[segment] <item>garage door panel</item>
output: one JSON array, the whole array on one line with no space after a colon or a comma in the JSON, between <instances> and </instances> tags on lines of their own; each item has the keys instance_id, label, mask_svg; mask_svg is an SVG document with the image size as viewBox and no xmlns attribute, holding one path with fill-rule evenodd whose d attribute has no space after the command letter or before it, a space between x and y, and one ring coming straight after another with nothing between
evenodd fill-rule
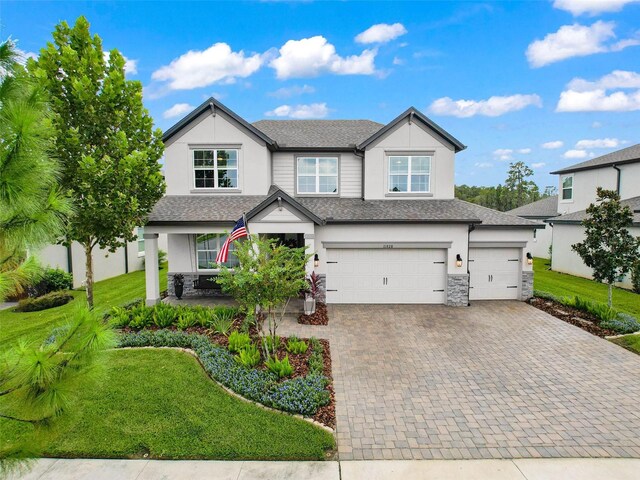
<instances>
[{"instance_id":1,"label":"garage door panel","mask_svg":"<svg viewBox=\"0 0 640 480\"><path fill-rule=\"evenodd\" d=\"M520 278L520 250L515 248L472 248L469 252L470 287L470 300L498 299L518 299Z\"/></svg>"}]
</instances>

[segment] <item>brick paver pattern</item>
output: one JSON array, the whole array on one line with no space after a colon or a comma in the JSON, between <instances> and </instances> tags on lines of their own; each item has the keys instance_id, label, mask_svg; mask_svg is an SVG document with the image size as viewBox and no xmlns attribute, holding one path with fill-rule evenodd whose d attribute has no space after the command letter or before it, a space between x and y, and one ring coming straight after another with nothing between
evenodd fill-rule
<instances>
[{"instance_id":1,"label":"brick paver pattern","mask_svg":"<svg viewBox=\"0 0 640 480\"><path fill-rule=\"evenodd\" d=\"M500 302L476 302L470 307L456 308L441 306L397 305L352 305L330 306L330 326L302 326L289 319L281 326L280 333L330 339L336 400L338 453L341 460L360 459L455 459L553 457L640 457L640 356L561 321L522 302Z\"/></svg>"}]
</instances>

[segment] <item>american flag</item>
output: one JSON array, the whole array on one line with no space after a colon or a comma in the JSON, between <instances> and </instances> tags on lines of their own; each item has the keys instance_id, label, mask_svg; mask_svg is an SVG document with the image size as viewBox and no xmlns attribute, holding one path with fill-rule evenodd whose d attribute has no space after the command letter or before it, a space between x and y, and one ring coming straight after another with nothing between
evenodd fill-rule
<instances>
[{"instance_id":1,"label":"american flag","mask_svg":"<svg viewBox=\"0 0 640 480\"><path fill-rule=\"evenodd\" d=\"M236 224L228 236L216 257L216 263L219 264L227 262L230 243L242 237L246 237L248 235L244 220L244 217L241 217Z\"/></svg>"}]
</instances>

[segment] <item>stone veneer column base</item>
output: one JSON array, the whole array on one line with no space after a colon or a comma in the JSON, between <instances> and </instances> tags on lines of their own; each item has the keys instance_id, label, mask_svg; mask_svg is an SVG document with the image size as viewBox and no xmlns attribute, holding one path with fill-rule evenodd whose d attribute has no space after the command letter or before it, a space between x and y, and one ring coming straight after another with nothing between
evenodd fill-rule
<instances>
[{"instance_id":1,"label":"stone veneer column base","mask_svg":"<svg viewBox=\"0 0 640 480\"><path fill-rule=\"evenodd\" d=\"M521 297L521 301L525 301L533 297L533 289L534 271L522 271Z\"/></svg>"},{"instance_id":2,"label":"stone veneer column base","mask_svg":"<svg viewBox=\"0 0 640 480\"><path fill-rule=\"evenodd\" d=\"M447 276L447 288L446 293L448 306L454 306L458 307L463 306L468 306L469 300L468 294L469 294L469 274L451 274Z\"/></svg>"},{"instance_id":3,"label":"stone veneer column base","mask_svg":"<svg viewBox=\"0 0 640 480\"><path fill-rule=\"evenodd\" d=\"M167 293L170 296L175 296L175 291L173 283L173 275L177 273L181 273L184 277L183 297L206 296L222 296L223 294L221 290L207 289L194 289L194 280L198 279L199 276L208 274L190 272L168 272ZM215 276L212 273L211 276Z\"/></svg>"}]
</instances>

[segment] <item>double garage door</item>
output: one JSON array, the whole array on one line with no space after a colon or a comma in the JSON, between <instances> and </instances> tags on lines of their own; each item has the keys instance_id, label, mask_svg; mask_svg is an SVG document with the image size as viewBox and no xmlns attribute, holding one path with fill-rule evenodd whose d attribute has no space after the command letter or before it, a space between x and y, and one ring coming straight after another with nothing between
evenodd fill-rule
<instances>
[{"instance_id":1,"label":"double garage door","mask_svg":"<svg viewBox=\"0 0 640 480\"><path fill-rule=\"evenodd\" d=\"M334 248L326 250L328 256L326 286L328 303L341 304L446 304L447 267L445 249L423 248L381 249L371 248ZM517 299L519 295L520 261L520 250L516 248L472 248L469 252L470 290L470 300L507 299Z\"/></svg>"}]
</instances>

